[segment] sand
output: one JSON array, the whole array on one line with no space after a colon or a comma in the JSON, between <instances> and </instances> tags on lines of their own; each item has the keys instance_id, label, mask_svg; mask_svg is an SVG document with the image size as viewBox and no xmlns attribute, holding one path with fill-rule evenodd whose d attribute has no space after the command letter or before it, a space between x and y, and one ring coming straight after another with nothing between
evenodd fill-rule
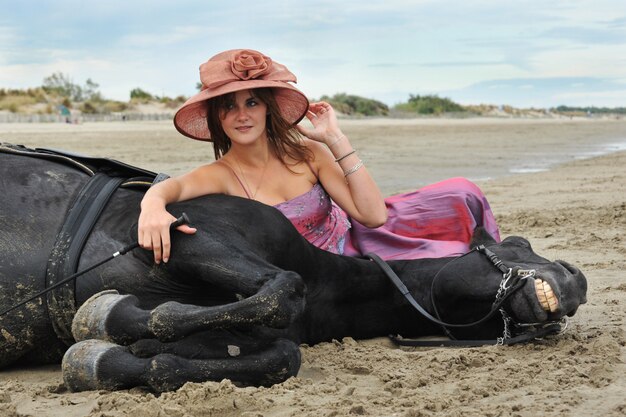
<instances>
[{"instance_id":1,"label":"sand","mask_svg":"<svg viewBox=\"0 0 626 417\"><path fill-rule=\"evenodd\" d=\"M130 391L69 393L63 386L59 365L32 369L20 368L0 371L0 416L293 416L339 416L360 415L383 416L620 416L626 415L626 275L626 152L621 150L626 142L626 120L556 120L486 119L428 120L342 120L341 124L387 196L447 177L462 175L476 180L491 202L503 235L527 236L538 253L549 258L566 260L581 268L589 281L588 301L571 320L567 332L555 338L520 346L461 349L439 348L396 348L385 339L358 341L348 338L310 347L302 345L303 363L299 376L270 388L237 388L228 381L188 384L179 390L156 397L138 388ZM205 144L180 138L166 122L135 123L0 125L0 140L32 146L70 149L81 153L112 157L156 171L177 174L211 159L212 149Z\"/></svg>"}]
</instances>

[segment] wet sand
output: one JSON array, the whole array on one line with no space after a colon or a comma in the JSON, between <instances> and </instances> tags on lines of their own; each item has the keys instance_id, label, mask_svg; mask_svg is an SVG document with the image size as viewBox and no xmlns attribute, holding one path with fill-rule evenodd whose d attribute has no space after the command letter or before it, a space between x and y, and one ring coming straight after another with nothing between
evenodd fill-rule
<instances>
[{"instance_id":1,"label":"wet sand","mask_svg":"<svg viewBox=\"0 0 626 417\"><path fill-rule=\"evenodd\" d=\"M559 337L522 346L461 349L429 348L397 349L384 339L357 341L349 339L302 348L303 364L298 377L270 388L237 388L228 381L184 385L180 390L157 397L143 391L67 393L58 366L0 371L0 415L65 416L103 416L150 415L175 416L215 415L224 416L341 416L353 415L396 416L464 415L569 416L593 415L616 416L626 415L626 275L626 151L590 158L595 153L618 148L626 140L626 121L570 120L427 120L342 120L344 130L387 195L459 174L476 180L487 195L504 235L521 235L529 238L536 252L550 259L563 259L580 267L589 279L588 301L570 321L569 330ZM0 141L43 147L62 148L91 155L108 156L155 171L177 174L212 159L211 146L180 137L166 122L82 124L78 125L0 125ZM515 174L516 170L524 172L549 168L542 172Z\"/></svg>"}]
</instances>

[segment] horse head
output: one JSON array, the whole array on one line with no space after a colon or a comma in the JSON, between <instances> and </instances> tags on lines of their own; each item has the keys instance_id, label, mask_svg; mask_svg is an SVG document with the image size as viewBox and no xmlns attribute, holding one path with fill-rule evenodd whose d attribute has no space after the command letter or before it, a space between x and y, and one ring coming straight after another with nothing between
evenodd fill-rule
<instances>
[{"instance_id":1,"label":"horse head","mask_svg":"<svg viewBox=\"0 0 626 417\"><path fill-rule=\"evenodd\" d=\"M566 316L573 316L580 305L586 303L587 280L579 269L568 263L560 260L551 261L535 253L527 239L516 236L511 236L498 243L481 229L477 229L471 246L481 249L473 251L446 264L433 283L433 302L441 311L445 311L444 321L451 323L471 323L485 316L488 307L493 309L500 299L504 299L498 309L514 324L519 326L536 325L558 322ZM464 338L468 335L477 336L469 330L462 329L451 333ZM502 320L496 315L493 320ZM489 333L481 336L492 337Z\"/></svg>"},{"instance_id":2,"label":"horse head","mask_svg":"<svg viewBox=\"0 0 626 417\"><path fill-rule=\"evenodd\" d=\"M519 267L526 271L533 271L528 277L524 285L510 297L508 304L511 316L519 323L540 323L548 321L556 321L566 316L573 316L580 305L586 303L587 282L583 273L576 267L562 260L551 261L536 254L527 239L515 236L507 238L499 244L493 243L488 246L508 267Z\"/></svg>"}]
</instances>

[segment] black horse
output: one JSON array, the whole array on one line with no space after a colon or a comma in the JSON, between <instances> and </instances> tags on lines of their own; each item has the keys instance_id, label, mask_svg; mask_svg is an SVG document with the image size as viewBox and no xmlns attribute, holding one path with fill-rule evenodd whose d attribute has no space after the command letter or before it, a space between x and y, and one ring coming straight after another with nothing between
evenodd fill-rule
<instances>
[{"instance_id":1,"label":"black horse","mask_svg":"<svg viewBox=\"0 0 626 417\"><path fill-rule=\"evenodd\" d=\"M492 339L514 337L517 327L504 325L503 317L512 323L547 323L574 314L580 304L585 303L586 279L579 270L563 261L552 262L535 254L527 240L512 236L497 244L483 233L476 237L477 243L485 245L492 259L476 250L461 257L388 262L415 300L432 315L448 323L473 323L491 311L497 297L504 295L503 274L493 261L527 272L511 277L519 282L500 307L503 311L472 327L446 329L417 313L376 263L371 260L334 255L311 246L279 211L254 201L221 195L211 195L169 207L176 216L186 211L198 231L194 236L174 233L172 254L168 264L155 265L150 252L137 248L0 317L0 368L16 363L39 364L60 361L64 353L63 374L70 389L119 389L142 385L156 391L173 390L188 381L231 379L242 384L270 385L297 374L300 364L298 345L347 337L366 338L395 334L411 337L445 334L458 339ZM3 144L0 151L0 312L135 241L139 204L150 173L98 159L69 157L48 152L34 154L30 149Z\"/></svg>"}]
</instances>

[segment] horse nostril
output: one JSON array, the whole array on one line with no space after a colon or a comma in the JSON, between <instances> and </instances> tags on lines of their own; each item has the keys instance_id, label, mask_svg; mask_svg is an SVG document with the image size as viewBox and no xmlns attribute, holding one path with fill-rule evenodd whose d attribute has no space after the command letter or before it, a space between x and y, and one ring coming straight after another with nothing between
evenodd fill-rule
<instances>
[{"instance_id":1,"label":"horse nostril","mask_svg":"<svg viewBox=\"0 0 626 417\"><path fill-rule=\"evenodd\" d=\"M586 278L583 273L579 269L572 265L564 261L559 260L555 261L555 262L562 266L565 270L572 274L573 282L573 287L569 289L578 296L577 298L579 303L583 304L587 302L586 294L587 292L587 282Z\"/></svg>"}]
</instances>

